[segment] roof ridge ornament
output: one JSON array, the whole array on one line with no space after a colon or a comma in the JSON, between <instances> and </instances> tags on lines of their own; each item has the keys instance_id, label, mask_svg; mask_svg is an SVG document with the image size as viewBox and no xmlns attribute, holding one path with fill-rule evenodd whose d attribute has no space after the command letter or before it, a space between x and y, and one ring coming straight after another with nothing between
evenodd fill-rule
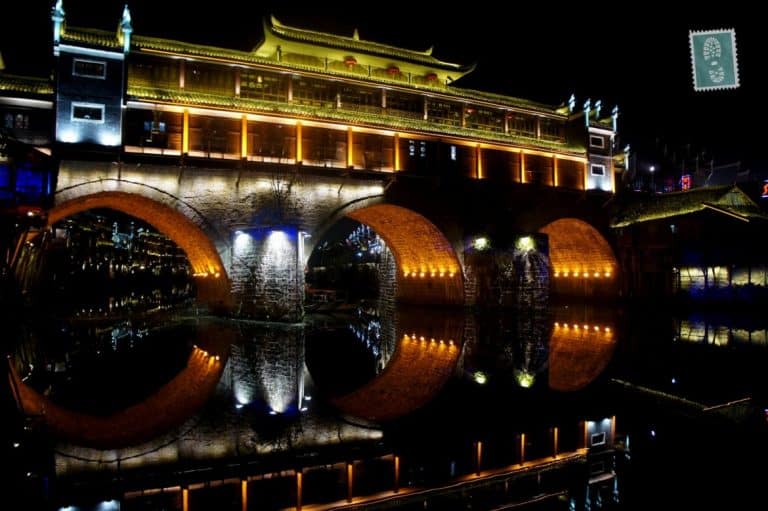
<instances>
[{"instance_id":1,"label":"roof ridge ornament","mask_svg":"<svg viewBox=\"0 0 768 511\"><path fill-rule=\"evenodd\" d=\"M360 39L359 33L357 28L355 28L352 36L354 40L359 41Z\"/></svg>"},{"instance_id":2,"label":"roof ridge ornament","mask_svg":"<svg viewBox=\"0 0 768 511\"><path fill-rule=\"evenodd\" d=\"M54 24L53 29L53 40L55 47L60 43L61 34L63 30L65 21L65 12L63 8L63 0L56 0L56 1L52 9L51 18Z\"/></svg>"},{"instance_id":3,"label":"roof ridge ornament","mask_svg":"<svg viewBox=\"0 0 768 511\"><path fill-rule=\"evenodd\" d=\"M589 127L590 121L591 99L592 98L588 98L584 103L583 107L584 111L585 119L585 124L588 129Z\"/></svg>"},{"instance_id":4,"label":"roof ridge ornament","mask_svg":"<svg viewBox=\"0 0 768 511\"><path fill-rule=\"evenodd\" d=\"M131 35L133 31L132 20L128 5L125 4L120 24L118 28L118 39L123 41L123 53L128 53L130 49L130 45Z\"/></svg>"}]
</instances>

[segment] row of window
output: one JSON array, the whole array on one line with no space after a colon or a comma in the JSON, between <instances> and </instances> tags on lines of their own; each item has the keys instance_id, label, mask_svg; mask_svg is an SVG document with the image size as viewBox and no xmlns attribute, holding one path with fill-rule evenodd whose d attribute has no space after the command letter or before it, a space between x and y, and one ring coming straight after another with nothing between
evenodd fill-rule
<instances>
[{"instance_id":1,"label":"row of window","mask_svg":"<svg viewBox=\"0 0 768 511\"><path fill-rule=\"evenodd\" d=\"M228 149L222 148L222 152L238 153L239 135L240 126L237 120L206 118L194 116L190 126L193 137L199 132L205 133L209 148L212 140L217 139L230 139L230 143L223 143ZM143 137L141 145L162 141L163 145L167 142L167 129L166 122L160 120L156 112L152 120L144 120L140 123L143 130ZM102 123L104 119L104 105L85 103L72 103L72 121ZM427 154L427 143L423 141L408 140L408 156L425 158ZM594 176L605 176L605 166L600 164L591 164L590 173ZM457 161L457 146L450 145L450 160ZM250 122L249 127L249 136L253 138L253 132L256 126L262 124ZM180 126L179 119L176 119L176 132L180 134ZM339 137L344 140L344 134L339 132ZM10 114L7 115L5 123L8 123ZM223 142L219 141L213 145L218 146ZM293 132L295 138L295 128L290 128ZM12 115L10 121L14 120Z\"/></svg>"},{"instance_id":2,"label":"row of window","mask_svg":"<svg viewBox=\"0 0 768 511\"><path fill-rule=\"evenodd\" d=\"M585 169L583 163L566 159L558 160L556 166L551 157L529 154L523 156L519 153L497 149L485 148L480 154L482 159L480 168L477 161L478 153L475 147L429 140L412 139L405 136L399 139L400 165L402 170L426 174L453 174L476 177L479 171L484 178L502 181L518 181L583 190ZM240 159L244 148L248 160L281 163L295 163L297 155L297 126L259 121L247 121L246 145L243 149L242 120L236 119L189 115L189 155L209 158ZM395 170L395 137L355 131L353 138L352 162L348 160L348 133L342 130L308 126L302 126L301 160L307 165L343 168L350 164L356 168L386 171ZM183 118L181 113L131 109L126 112L123 142L129 151L163 155L180 155L182 151ZM590 164L588 172L593 176L603 177L607 175L606 165Z\"/></svg>"},{"instance_id":3,"label":"row of window","mask_svg":"<svg viewBox=\"0 0 768 511\"><path fill-rule=\"evenodd\" d=\"M322 108L336 108L380 114L387 113L415 119L426 119L436 123L502 133L507 132L514 134L553 141L565 141L565 123L560 120L543 118L486 107L479 107L445 99L427 98L417 94L341 83L333 81L254 69L236 69L211 64L188 61L176 61L155 57L130 60L128 69L130 85L175 89L182 88L194 92L268 101L287 102Z\"/></svg>"},{"instance_id":4,"label":"row of window","mask_svg":"<svg viewBox=\"0 0 768 511\"><path fill-rule=\"evenodd\" d=\"M9 129L29 129L29 116L25 114L17 113L15 115L12 113L6 113L4 116L4 120L3 124L4 128Z\"/></svg>"}]
</instances>

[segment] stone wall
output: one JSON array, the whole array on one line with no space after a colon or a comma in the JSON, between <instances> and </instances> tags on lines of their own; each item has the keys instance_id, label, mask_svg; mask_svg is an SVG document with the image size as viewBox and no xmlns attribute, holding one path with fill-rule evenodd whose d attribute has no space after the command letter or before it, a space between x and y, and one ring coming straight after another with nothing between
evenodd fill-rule
<instances>
[{"instance_id":1,"label":"stone wall","mask_svg":"<svg viewBox=\"0 0 768 511\"><path fill-rule=\"evenodd\" d=\"M135 207L116 208L150 223L179 244L198 245L204 241L217 253L224 270L222 278L229 283L233 310L247 316L294 321L300 319L303 300L303 244L299 246L299 233L307 232L317 238L317 231L347 205L382 195L382 182L377 180L303 174L294 167L265 164L257 170L247 170L78 161L63 161L60 166L54 208L79 201L88 204L91 199L105 192L117 192L129 199L135 196ZM183 232L173 226L181 225L179 212L191 227ZM274 232L285 232L286 243L278 243ZM248 234L252 239L246 243L239 233ZM151 208L141 205L151 201Z\"/></svg>"}]
</instances>

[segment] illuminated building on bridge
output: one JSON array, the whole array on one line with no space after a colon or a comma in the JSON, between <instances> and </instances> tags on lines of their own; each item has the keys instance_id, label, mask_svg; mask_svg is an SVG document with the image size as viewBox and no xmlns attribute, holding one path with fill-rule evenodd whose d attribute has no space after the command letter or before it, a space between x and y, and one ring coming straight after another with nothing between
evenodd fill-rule
<instances>
[{"instance_id":1,"label":"illuminated building on bridge","mask_svg":"<svg viewBox=\"0 0 768 511\"><path fill-rule=\"evenodd\" d=\"M439 172L571 188L613 190L615 177L611 158L618 110L607 116L599 101L576 106L575 99L560 107L457 87L451 83L474 69L434 58L431 50L407 50L365 40L286 26L273 18L264 21L264 39L250 52L205 46L133 34L132 20L127 7L116 32L67 25L61 1L53 9L53 51L57 61L54 82L4 75L0 79L0 94L3 126L18 137L40 145L40 110L55 109L55 138L61 149L74 144L93 144L122 151L162 156L274 162L381 171Z\"/></svg>"},{"instance_id":2,"label":"illuminated building on bridge","mask_svg":"<svg viewBox=\"0 0 768 511\"><path fill-rule=\"evenodd\" d=\"M474 69L435 58L431 50L415 51L349 37L286 26L273 18L264 21L263 40L250 52L136 35L127 6L115 32L69 25L61 0L52 9L54 70L51 81L0 74L0 119L8 136L52 154L59 167L46 192L54 206L48 213L48 223L94 207L112 208L144 220L174 240L188 256L204 302L226 304L271 302L262 294L271 292L287 303L261 311L284 309L289 316L302 309L303 279L300 269L329 224L343 216L368 224L380 234L397 259L397 299L418 303L464 304L466 270L462 250L466 237L475 237L477 227L464 219L464 208L452 197L441 202L455 203L453 225L432 225L428 208L412 204L390 205L383 188L397 176L428 175L478 185L488 181L520 187L527 200L507 196L495 206L503 212L511 202L521 211L547 210L539 197L551 190L548 200L559 208L537 216L534 222L496 216L495 221L520 233L539 231L557 219L566 222L558 232L573 237L569 222L591 216L574 211L592 197L613 193L617 177L613 154L616 143L618 108L609 111L598 101L577 102L574 97L558 106L458 87L452 83ZM557 260L557 276L599 276L602 282L612 281L617 269L608 243L599 244L596 261ZM275 231L282 232L286 253L297 262L278 276L268 264L270 247L277 247ZM567 243L551 242L579 254L608 224L582 225L593 236ZM0 161L0 188L13 190L26 185Z\"/></svg>"}]
</instances>

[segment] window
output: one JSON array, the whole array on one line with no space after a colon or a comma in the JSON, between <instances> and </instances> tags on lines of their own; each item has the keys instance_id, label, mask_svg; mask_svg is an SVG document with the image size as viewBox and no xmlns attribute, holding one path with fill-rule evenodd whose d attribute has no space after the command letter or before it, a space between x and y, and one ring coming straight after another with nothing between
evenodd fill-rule
<instances>
[{"instance_id":1,"label":"window","mask_svg":"<svg viewBox=\"0 0 768 511\"><path fill-rule=\"evenodd\" d=\"M598 475L603 473L607 471L606 470L605 463L602 461L598 461L591 464L590 465L590 475L595 476L593 475Z\"/></svg>"},{"instance_id":2,"label":"window","mask_svg":"<svg viewBox=\"0 0 768 511\"><path fill-rule=\"evenodd\" d=\"M71 121L81 122L104 123L104 104L78 103L73 103L72 106Z\"/></svg>"},{"instance_id":3,"label":"window","mask_svg":"<svg viewBox=\"0 0 768 511\"><path fill-rule=\"evenodd\" d=\"M590 446L602 445L605 444L605 432L599 432L601 433L596 433L591 435L590 444Z\"/></svg>"},{"instance_id":4,"label":"window","mask_svg":"<svg viewBox=\"0 0 768 511\"><path fill-rule=\"evenodd\" d=\"M95 61L75 58L73 62L73 75L82 77L104 79L106 75L106 63L102 61Z\"/></svg>"},{"instance_id":5,"label":"window","mask_svg":"<svg viewBox=\"0 0 768 511\"><path fill-rule=\"evenodd\" d=\"M590 135L589 140L590 147L599 148L603 148L605 147L604 138L600 136Z\"/></svg>"},{"instance_id":6,"label":"window","mask_svg":"<svg viewBox=\"0 0 768 511\"><path fill-rule=\"evenodd\" d=\"M452 161L456 161L457 157L457 150L455 145L451 145L450 148L450 158Z\"/></svg>"},{"instance_id":7,"label":"window","mask_svg":"<svg viewBox=\"0 0 768 511\"><path fill-rule=\"evenodd\" d=\"M18 113L20 114L16 114L14 121L14 129L29 129L29 116L25 115Z\"/></svg>"},{"instance_id":8,"label":"window","mask_svg":"<svg viewBox=\"0 0 768 511\"><path fill-rule=\"evenodd\" d=\"M593 164L591 166L591 175L596 176L604 176L605 174L605 165Z\"/></svg>"},{"instance_id":9,"label":"window","mask_svg":"<svg viewBox=\"0 0 768 511\"><path fill-rule=\"evenodd\" d=\"M408 149L409 153L409 157L414 157L415 155L415 141L411 140L409 140L409 145Z\"/></svg>"}]
</instances>

